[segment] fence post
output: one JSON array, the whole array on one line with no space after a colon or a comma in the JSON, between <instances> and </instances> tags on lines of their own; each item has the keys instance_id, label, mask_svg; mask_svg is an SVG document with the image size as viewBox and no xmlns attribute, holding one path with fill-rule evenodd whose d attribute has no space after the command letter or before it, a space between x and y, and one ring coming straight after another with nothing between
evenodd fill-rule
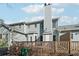
<instances>
[{"instance_id":1,"label":"fence post","mask_svg":"<svg viewBox=\"0 0 79 59\"><path fill-rule=\"evenodd\" d=\"M69 55L71 52L71 42L69 40Z\"/></svg>"},{"instance_id":2,"label":"fence post","mask_svg":"<svg viewBox=\"0 0 79 59\"><path fill-rule=\"evenodd\" d=\"M57 41L55 41L55 54L56 52L57 48L56 50L57 46Z\"/></svg>"},{"instance_id":3,"label":"fence post","mask_svg":"<svg viewBox=\"0 0 79 59\"><path fill-rule=\"evenodd\" d=\"M56 41L54 41L54 55L56 52Z\"/></svg>"}]
</instances>

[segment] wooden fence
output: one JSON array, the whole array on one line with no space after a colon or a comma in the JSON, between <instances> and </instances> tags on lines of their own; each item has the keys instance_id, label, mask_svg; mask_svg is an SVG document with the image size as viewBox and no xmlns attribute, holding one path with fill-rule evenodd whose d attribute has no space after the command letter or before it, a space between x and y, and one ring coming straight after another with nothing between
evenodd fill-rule
<instances>
[{"instance_id":1,"label":"wooden fence","mask_svg":"<svg viewBox=\"0 0 79 59\"><path fill-rule=\"evenodd\" d=\"M31 49L30 52L29 56L30 55L34 56L32 55L37 56L44 56L48 55L46 56L55 55L64 55L75 54L79 54L79 42L74 41L76 42L62 41L55 41L51 42L49 41L46 41L42 42L13 42L13 45L11 48L12 48L11 51L13 48L12 47L15 47L18 46L20 50L21 47L26 47L30 49Z\"/></svg>"}]
</instances>

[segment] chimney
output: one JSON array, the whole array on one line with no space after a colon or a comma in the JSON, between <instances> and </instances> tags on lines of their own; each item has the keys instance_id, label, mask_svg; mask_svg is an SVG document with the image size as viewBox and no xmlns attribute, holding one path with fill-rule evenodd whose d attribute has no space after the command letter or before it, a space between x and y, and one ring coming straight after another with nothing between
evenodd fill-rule
<instances>
[{"instance_id":1,"label":"chimney","mask_svg":"<svg viewBox=\"0 0 79 59\"><path fill-rule=\"evenodd\" d=\"M44 6L51 5L50 3L46 4L48 3L45 3Z\"/></svg>"},{"instance_id":2,"label":"chimney","mask_svg":"<svg viewBox=\"0 0 79 59\"><path fill-rule=\"evenodd\" d=\"M45 2L44 7L44 31L43 35L44 33L43 37L44 41L53 41L53 36L52 23L52 15L51 4L50 3L46 4Z\"/></svg>"},{"instance_id":3,"label":"chimney","mask_svg":"<svg viewBox=\"0 0 79 59\"><path fill-rule=\"evenodd\" d=\"M44 31L49 32L53 31L52 30L52 15L51 4L50 3L46 4L45 2L44 7Z\"/></svg>"}]
</instances>

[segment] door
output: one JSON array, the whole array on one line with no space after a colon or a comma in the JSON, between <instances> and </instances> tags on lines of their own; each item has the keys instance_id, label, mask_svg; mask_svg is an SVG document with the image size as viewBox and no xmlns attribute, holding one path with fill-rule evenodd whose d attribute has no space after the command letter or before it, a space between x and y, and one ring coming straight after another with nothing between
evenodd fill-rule
<instances>
[{"instance_id":1,"label":"door","mask_svg":"<svg viewBox=\"0 0 79 59\"><path fill-rule=\"evenodd\" d=\"M56 41L56 35L53 35L53 41Z\"/></svg>"}]
</instances>

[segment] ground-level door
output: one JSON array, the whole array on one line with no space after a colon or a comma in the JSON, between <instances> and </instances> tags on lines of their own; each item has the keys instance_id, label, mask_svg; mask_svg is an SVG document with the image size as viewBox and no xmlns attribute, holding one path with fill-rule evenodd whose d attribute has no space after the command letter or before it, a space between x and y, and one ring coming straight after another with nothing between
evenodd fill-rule
<instances>
[{"instance_id":1,"label":"ground-level door","mask_svg":"<svg viewBox=\"0 0 79 59\"><path fill-rule=\"evenodd\" d=\"M41 34L40 39L40 41L43 41L43 36Z\"/></svg>"},{"instance_id":2,"label":"ground-level door","mask_svg":"<svg viewBox=\"0 0 79 59\"><path fill-rule=\"evenodd\" d=\"M53 35L53 41L56 41L56 35Z\"/></svg>"}]
</instances>

